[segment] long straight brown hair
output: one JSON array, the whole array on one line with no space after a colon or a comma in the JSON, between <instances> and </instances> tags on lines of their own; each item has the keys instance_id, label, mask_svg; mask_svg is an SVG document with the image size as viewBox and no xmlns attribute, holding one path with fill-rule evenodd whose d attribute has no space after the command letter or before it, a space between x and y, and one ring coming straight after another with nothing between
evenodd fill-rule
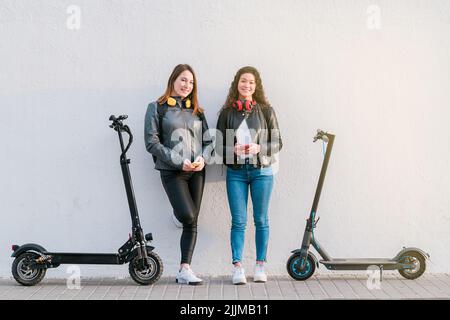
<instances>
[{"instance_id":1,"label":"long straight brown hair","mask_svg":"<svg viewBox=\"0 0 450 320\"><path fill-rule=\"evenodd\" d=\"M193 106L194 114L200 113L198 112L203 113L204 110L199 106L197 92L197 81L195 73L191 66L187 64L180 64L175 67L170 76L168 82L165 92L157 101L160 105L166 103L172 92L174 88L174 83L181 73L187 70L192 73L194 82L192 92L186 98L190 99Z\"/></svg>"}]
</instances>

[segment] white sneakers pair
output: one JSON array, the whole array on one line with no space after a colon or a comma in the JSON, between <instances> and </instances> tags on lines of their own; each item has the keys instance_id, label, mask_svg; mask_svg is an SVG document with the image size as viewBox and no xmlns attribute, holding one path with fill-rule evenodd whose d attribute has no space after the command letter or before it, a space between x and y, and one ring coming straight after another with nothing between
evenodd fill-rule
<instances>
[{"instance_id":1,"label":"white sneakers pair","mask_svg":"<svg viewBox=\"0 0 450 320\"><path fill-rule=\"evenodd\" d=\"M248 283L247 282L245 274L245 269L241 266L233 266L232 279L232 283L236 285L244 284ZM264 265L260 264L256 264L254 268L254 272L253 279L254 282L266 282L267 280L267 276L265 272Z\"/></svg>"},{"instance_id":2,"label":"white sneakers pair","mask_svg":"<svg viewBox=\"0 0 450 320\"><path fill-rule=\"evenodd\" d=\"M176 282L180 284L197 285L203 284L203 280L199 278L195 275L190 267L183 267L178 273L176 277Z\"/></svg>"},{"instance_id":3,"label":"white sneakers pair","mask_svg":"<svg viewBox=\"0 0 450 320\"><path fill-rule=\"evenodd\" d=\"M190 267L183 267L178 273L176 277L176 282L180 284L199 285L203 283L203 280L197 277L194 273ZM245 274L245 269L241 266L233 266L232 283L235 285L246 284L247 282ZM263 283L267 281L267 276L265 272L264 265L256 264L254 268L254 272L253 279L254 282L263 282Z\"/></svg>"}]
</instances>

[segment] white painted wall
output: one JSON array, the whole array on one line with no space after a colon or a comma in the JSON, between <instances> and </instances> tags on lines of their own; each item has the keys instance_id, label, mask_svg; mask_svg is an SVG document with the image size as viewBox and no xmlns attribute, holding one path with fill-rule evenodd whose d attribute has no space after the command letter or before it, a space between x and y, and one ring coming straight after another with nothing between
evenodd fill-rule
<instances>
[{"instance_id":1,"label":"white painted wall","mask_svg":"<svg viewBox=\"0 0 450 320\"><path fill-rule=\"evenodd\" d=\"M128 123L135 134L135 143L129 153L134 187L144 229L154 233L156 250L165 263L165 275L174 275L178 266L180 230L171 223L171 209L150 156L144 148L143 128L146 106L163 92L171 70L177 63L190 63L197 72L201 104L205 107L210 126L215 127L218 113L237 68L251 64L261 71L268 97L277 111L284 143L270 210L271 233L268 254L268 268L271 273L286 274L285 265L291 250L299 248L306 218L310 209L321 163L322 145L311 143L315 130L321 128L336 134L336 141L319 208L321 219L316 236L334 257L392 257L404 246L418 246L431 254L429 272L450 272L449 138L450 134L450 2L445 0L302 1L290 0L207 1L68 0L48 1L0 0L0 57L1 155L0 276L10 277L10 245L36 242L53 251L94 252L114 252L127 238L130 228L128 209L118 160L119 148L116 136L108 126L109 114L129 114ZM221 167L211 167L208 171L193 267L196 272L206 275L229 274L231 266L229 240L230 217ZM82 266L82 276L127 276L127 266L107 267ZM254 257L254 228L249 220L244 264L251 270ZM65 276L65 267L48 272L48 276ZM79 9L80 28L75 30L77 14L69 5Z\"/></svg>"}]
</instances>

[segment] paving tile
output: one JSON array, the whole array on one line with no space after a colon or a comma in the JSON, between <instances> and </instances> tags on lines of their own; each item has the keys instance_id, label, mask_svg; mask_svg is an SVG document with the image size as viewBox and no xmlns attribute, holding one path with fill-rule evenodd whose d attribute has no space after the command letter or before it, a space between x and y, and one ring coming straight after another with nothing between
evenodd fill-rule
<instances>
[{"instance_id":1,"label":"paving tile","mask_svg":"<svg viewBox=\"0 0 450 320\"><path fill-rule=\"evenodd\" d=\"M204 284L199 286L190 286L177 284L174 277L163 277L155 284L148 286L138 286L131 279L123 278L82 278L79 289L70 289L67 285L65 279L47 279L35 287L26 287L19 285L11 278L0 279L0 299L5 300L151 300L206 300L210 299L219 300L279 300L348 299L450 299L450 275L445 273L437 274L426 274L415 280L408 280L395 273L386 273L377 288L376 283L368 283L366 274L345 274L333 273L316 275L305 281L296 281L285 275L271 275L267 283L255 283L249 277L247 285L234 286L231 282L229 276L204 277Z\"/></svg>"}]
</instances>

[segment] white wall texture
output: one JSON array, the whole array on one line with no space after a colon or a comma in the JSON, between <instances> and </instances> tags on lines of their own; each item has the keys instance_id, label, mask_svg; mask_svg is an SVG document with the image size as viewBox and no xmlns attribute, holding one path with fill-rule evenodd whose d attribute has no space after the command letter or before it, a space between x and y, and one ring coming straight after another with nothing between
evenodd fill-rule
<instances>
[{"instance_id":1,"label":"white wall texture","mask_svg":"<svg viewBox=\"0 0 450 320\"><path fill-rule=\"evenodd\" d=\"M306 218L310 210L322 159L322 145L311 143L317 127L335 133L336 140L319 207L320 223L315 235L334 257L392 257L404 246L417 246L430 253L429 272L450 272L449 122L450 118L450 2L446 0L340 0L282 0L215 1L137 0L0 0L0 58L1 154L0 277L10 277L10 245L37 242L51 251L92 252L116 252L130 233L130 220L118 158L118 138L108 126L109 114L129 114L128 123L135 134L135 142L129 153L134 188L144 230L154 234L154 247L165 263L165 275L175 275L180 256L179 247L180 229L176 229L171 220L171 209L143 140L144 115L148 103L163 93L169 74L177 63L190 63L197 72L200 100L206 111L210 127L215 127L218 111L224 101L231 81L238 68L250 64L261 71L267 95L277 112L284 143L270 207L270 242L268 252L268 272L286 275L285 266L291 250L299 248ZM230 217L221 166L209 167L199 222L198 240L192 267L197 273L205 275L229 274L231 268L229 239ZM127 266L81 266L81 276L127 276ZM250 270L255 259L254 232L250 208L244 263ZM65 276L67 267L47 272L49 276Z\"/></svg>"}]
</instances>

